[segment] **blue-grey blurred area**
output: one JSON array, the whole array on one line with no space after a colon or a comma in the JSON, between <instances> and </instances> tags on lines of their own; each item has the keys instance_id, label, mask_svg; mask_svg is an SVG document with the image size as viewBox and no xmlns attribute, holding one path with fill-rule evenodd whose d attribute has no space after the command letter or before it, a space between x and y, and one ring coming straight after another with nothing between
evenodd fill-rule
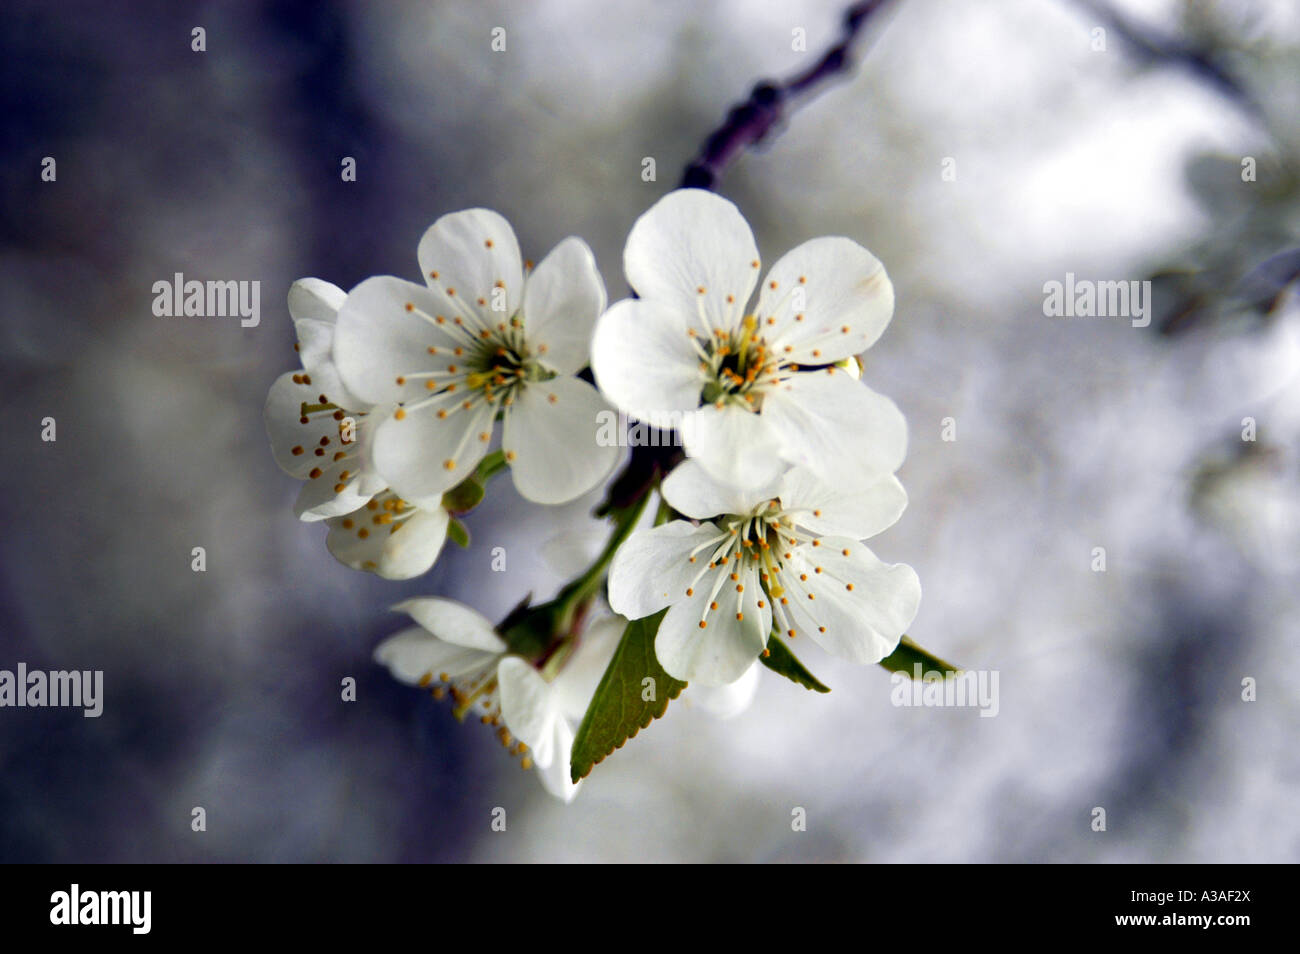
<instances>
[{"instance_id":1,"label":"blue-grey blurred area","mask_svg":"<svg viewBox=\"0 0 1300 954\"><path fill-rule=\"evenodd\" d=\"M765 671L754 708L732 721L714 722L684 694L663 719L598 767L573 805L554 803L482 725L457 725L446 705L391 681L369 654L402 620L387 608L408 594L448 594L498 618L528 593L542 598L564 582L542 551L556 535L584 531L596 497L550 511L524 505L503 477L468 521L475 545L449 551L426 579L394 584L346 569L326 553L323 528L293 519L296 484L273 464L260 416L268 386L295 362L284 296L293 279L313 275L346 287L377 273L417 279L416 241L439 214L481 204L507 215L534 261L569 233L591 243L613 298L624 296L621 245L635 217L672 186L709 132L758 80L803 70L838 35L840 7L834 0L671 2L58 3L7 0L1 14L0 289L4 465L0 472L0 667L104 670L103 717L56 709L0 709L0 859L7 861L1293 861L1300 857L1295 651L1300 623L1300 314L1286 267L1251 271L1300 244L1300 12L1287 0L1119 1L1121 23L1162 40L1152 53L1093 5L1063 0L899 0L872 22L861 68L794 113L760 150L744 153L718 184L753 223L765 261L818 234L848 234L884 260L898 291L895 322L866 357L866 381L895 399L910 419L909 510L872 548L919 571L925 596L911 635L945 659L1000 674L1000 712L894 707L886 671L843 664L806 645L801 658L834 691L820 697ZM1069 273L1092 280L1156 280L1153 321L1045 317L1043 285ZM154 317L152 284L185 278L260 281L262 321ZM341 701L344 678L357 679L357 702ZM495 546L506 548L507 571L490 570ZM191 831L193 808L206 809L207 831ZM341 179L343 157L356 159L356 182ZM496 806L507 809L507 831L490 828Z\"/></svg>"}]
</instances>

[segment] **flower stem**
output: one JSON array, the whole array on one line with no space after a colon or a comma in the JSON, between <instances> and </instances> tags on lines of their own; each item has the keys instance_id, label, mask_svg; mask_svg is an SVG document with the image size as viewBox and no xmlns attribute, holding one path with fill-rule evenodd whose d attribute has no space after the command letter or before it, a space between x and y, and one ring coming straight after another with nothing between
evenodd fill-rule
<instances>
[{"instance_id":1,"label":"flower stem","mask_svg":"<svg viewBox=\"0 0 1300 954\"><path fill-rule=\"evenodd\" d=\"M557 629L561 634L568 631L576 611L592 598L603 581L609 565L618 549L635 528L651 497L651 493L648 489L631 503L616 511L614 531L601 553L587 570L577 579L564 588L555 601L559 608Z\"/></svg>"},{"instance_id":2,"label":"flower stem","mask_svg":"<svg viewBox=\"0 0 1300 954\"><path fill-rule=\"evenodd\" d=\"M661 496L654 523L655 526L659 526L670 521L674 518L675 512L665 499Z\"/></svg>"}]
</instances>

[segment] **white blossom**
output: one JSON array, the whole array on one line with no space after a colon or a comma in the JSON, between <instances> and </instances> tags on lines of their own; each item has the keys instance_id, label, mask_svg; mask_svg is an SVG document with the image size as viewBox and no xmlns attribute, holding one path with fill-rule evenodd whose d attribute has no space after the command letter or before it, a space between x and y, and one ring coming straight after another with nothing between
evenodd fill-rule
<instances>
[{"instance_id":1,"label":"white blossom","mask_svg":"<svg viewBox=\"0 0 1300 954\"><path fill-rule=\"evenodd\" d=\"M296 281L289 291L288 306L295 328L302 371L284 374L273 384L263 413L276 462L291 475L306 482L295 503L295 512L303 521L327 521L327 548L344 564L391 579L406 579L426 572L436 560L445 542L450 517L439 498L419 508L394 494L370 464L367 439L381 413L343 386L333 362L333 346L338 310L347 296L340 288L318 279L309 278Z\"/></svg>"},{"instance_id":2,"label":"white blossom","mask_svg":"<svg viewBox=\"0 0 1300 954\"><path fill-rule=\"evenodd\" d=\"M497 670L508 649L490 622L478 612L454 600L426 596L407 600L394 606L393 610L408 614L418 624L402 630L381 642L374 652L375 661L387 667L394 678L409 685L433 689L438 696L449 692L460 717L472 712L485 722L499 723L501 712Z\"/></svg>"},{"instance_id":3,"label":"white blossom","mask_svg":"<svg viewBox=\"0 0 1300 954\"><path fill-rule=\"evenodd\" d=\"M751 229L732 203L707 191L686 188L666 195L636 221L623 252L626 277L640 298L617 302L599 319L592 346L592 368L601 390L624 412L648 421L678 420L686 452L720 480L752 488L767 483L792 464L804 465L828 484L866 484L897 470L906 455L906 423L895 404L834 365L871 347L892 317L894 295L883 266L869 251L845 237L818 237L791 250L767 273L752 309L749 305L761 268Z\"/></svg>"},{"instance_id":4,"label":"white blossom","mask_svg":"<svg viewBox=\"0 0 1300 954\"><path fill-rule=\"evenodd\" d=\"M920 583L911 566L882 563L862 541L895 523L906 505L906 495L895 477L886 476L869 485L845 490L828 487L805 468L795 468L763 488L743 491L713 478L698 462L687 460L663 481L663 496L673 508L700 523L678 520L632 534L615 555L609 574L609 604L618 613L635 620L669 607L656 636L655 653L666 671L675 678L704 685L723 685L739 679L762 653L773 630L788 637L805 634L831 653L859 663L876 663L893 650L918 610Z\"/></svg>"},{"instance_id":5,"label":"white blossom","mask_svg":"<svg viewBox=\"0 0 1300 954\"><path fill-rule=\"evenodd\" d=\"M598 419L610 405L576 373L588 363L590 332L607 299L590 250L579 238L566 238L525 278L516 237L505 219L489 210L473 209L438 218L419 243L418 257L425 286L390 277L369 278L352 290L341 307L333 354L343 380L362 399L376 405L397 405L394 413L374 427L372 461L387 484L413 504L425 505L467 477L489 449L497 416L502 418L502 442L517 490L528 500L551 505L574 499L599 484L619 461L620 449L596 441Z\"/></svg>"}]
</instances>

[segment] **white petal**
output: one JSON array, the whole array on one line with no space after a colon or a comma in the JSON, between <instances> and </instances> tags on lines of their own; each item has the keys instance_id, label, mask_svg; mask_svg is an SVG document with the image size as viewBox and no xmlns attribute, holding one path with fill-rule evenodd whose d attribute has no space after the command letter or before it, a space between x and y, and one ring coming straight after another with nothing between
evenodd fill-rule
<instances>
[{"instance_id":1,"label":"white petal","mask_svg":"<svg viewBox=\"0 0 1300 954\"><path fill-rule=\"evenodd\" d=\"M563 716L579 726L620 642L629 620L618 616L606 616L588 625L573 653L563 666L552 685L558 709Z\"/></svg>"},{"instance_id":2,"label":"white petal","mask_svg":"<svg viewBox=\"0 0 1300 954\"><path fill-rule=\"evenodd\" d=\"M418 257L422 275L445 305L457 304L484 327L493 327L515 315L520 308L524 289L522 261L516 236L508 222L496 212L475 208L442 216L426 231L419 244ZM493 294L499 282L505 297L494 302Z\"/></svg>"},{"instance_id":3,"label":"white petal","mask_svg":"<svg viewBox=\"0 0 1300 954\"><path fill-rule=\"evenodd\" d=\"M823 538L817 548L807 544L796 549L789 560L784 560L779 580L790 601L787 605L797 630L810 636L829 652L858 663L874 664L892 652L917 613L921 593L918 575L906 564L884 564L863 544L848 538Z\"/></svg>"},{"instance_id":4,"label":"white petal","mask_svg":"<svg viewBox=\"0 0 1300 954\"><path fill-rule=\"evenodd\" d=\"M682 421L681 434L687 455L697 460L707 472L717 480L748 490L755 490L769 484L778 478L788 465L781 455L780 441L766 414L759 414L730 403L720 408L711 403L686 416Z\"/></svg>"},{"instance_id":5,"label":"white petal","mask_svg":"<svg viewBox=\"0 0 1300 954\"><path fill-rule=\"evenodd\" d=\"M416 374L445 370L447 361L443 356L461 342L437 324L436 319L442 317L446 323L454 319L427 288L388 275L365 280L351 291L340 310L334 341L334 361L343 382L360 400L373 405L416 400L425 395L424 380L415 378ZM410 377L403 386L397 383L398 377Z\"/></svg>"},{"instance_id":6,"label":"white petal","mask_svg":"<svg viewBox=\"0 0 1300 954\"><path fill-rule=\"evenodd\" d=\"M695 321L702 310L707 330L735 331L739 326L759 272L758 253L751 230L735 205L710 191L685 189L668 193L638 219L631 230L624 250L624 268L629 282L642 299L664 305Z\"/></svg>"},{"instance_id":7,"label":"white petal","mask_svg":"<svg viewBox=\"0 0 1300 954\"><path fill-rule=\"evenodd\" d=\"M337 313L346 297L346 292L333 284L316 278L305 278L294 282L289 291L287 305L291 317L295 322L303 320L312 320L333 324L337 317Z\"/></svg>"},{"instance_id":8,"label":"white petal","mask_svg":"<svg viewBox=\"0 0 1300 954\"><path fill-rule=\"evenodd\" d=\"M339 407L354 411L367 410L367 404L351 393L341 381L333 361L333 343L338 311L346 297L346 292L334 285L314 278L296 280L288 292L288 309L294 322L298 343L298 353L303 369L313 379L313 385Z\"/></svg>"},{"instance_id":9,"label":"white petal","mask_svg":"<svg viewBox=\"0 0 1300 954\"><path fill-rule=\"evenodd\" d=\"M343 384L333 359L334 324L313 320L300 320L294 323L299 345L299 355L304 369L309 375L318 394L326 395L329 401L348 411L359 412L369 410L369 403L356 396Z\"/></svg>"},{"instance_id":10,"label":"white petal","mask_svg":"<svg viewBox=\"0 0 1300 954\"><path fill-rule=\"evenodd\" d=\"M710 687L706 686L692 687L687 697L691 703L699 707L712 716L719 719L733 718L748 709L752 703L757 691L762 666L756 662L738 680L724 686Z\"/></svg>"},{"instance_id":11,"label":"white petal","mask_svg":"<svg viewBox=\"0 0 1300 954\"><path fill-rule=\"evenodd\" d=\"M470 475L489 447L495 408L480 399L467 410L460 405L461 394L452 393L443 395L423 407L405 413L404 418L390 417L375 427L371 455L375 471L400 495L410 501L426 505ZM446 418L438 418L438 410L448 411Z\"/></svg>"},{"instance_id":12,"label":"white petal","mask_svg":"<svg viewBox=\"0 0 1300 954\"><path fill-rule=\"evenodd\" d=\"M395 678L407 684L420 685L439 680L444 676L454 679L473 674L486 669L495 660L495 654L470 649L440 640L420 627L409 627L386 639L376 647L373 657L375 661L387 667Z\"/></svg>"},{"instance_id":13,"label":"white petal","mask_svg":"<svg viewBox=\"0 0 1300 954\"><path fill-rule=\"evenodd\" d=\"M434 597L409 599L392 606L394 611L407 613L420 625L444 641L468 648L494 653L504 653L507 647L489 620L472 608L453 600Z\"/></svg>"},{"instance_id":14,"label":"white petal","mask_svg":"<svg viewBox=\"0 0 1300 954\"><path fill-rule=\"evenodd\" d=\"M615 413L610 406L589 383L563 374L548 381L532 382L525 386L505 414L502 443L510 461L515 487L523 497L536 503L557 504L572 500L592 489L608 476L622 457L622 449L615 443L597 440L602 428L602 416Z\"/></svg>"},{"instance_id":15,"label":"white petal","mask_svg":"<svg viewBox=\"0 0 1300 954\"><path fill-rule=\"evenodd\" d=\"M364 506L374 495L367 490L370 482L362 478L362 472L347 469L356 466L355 458L345 458L337 462L326 463L316 478L309 477L295 501L294 514L301 520L311 522L344 516Z\"/></svg>"},{"instance_id":16,"label":"white petal","mask_svg":"<svg viewBox=\"0 0 1300 954\"><path fill-rule=\"evenodd\" d=\"M906 508L908 495L896 477L889 475L865 486L837 487L825 483L804 467L794 467L784 475L777 493L786 512L797 511L796 519L802 527L817 534L842 536L863 539L876 535L894 524Z\"/></svg>"},{"instance_id":17,"label":"white petal","mask_svg":"<svg viewBox=\"0 0 1300 954\"><path fill-rule=\"evenodd\" d=\"M715 538L719 543L725 537L711 522L695 527L685 521L673 521L654 528L636 531L620 546L611 563L608 579L609 605L615 612L629 619L638 619L651 614L684 597L684 593L697 573L707 565L713 548L701 549L694 564L688 561L690 552Z\"/></svg>"},{"instance_id":18,"label":"white petal","mask_svg":"<svg viewBox=\"0 0 1300 954\"><path fill-rule=\"evenodd\" d=\"M395 525L397 529L390 533L386 527L381 528L386 538L376 572L381 578L397 580L409 579L427 572L435 562L445 543L450 514L444 509L437 507L429 510L422 509Z\"/></svg>"},{"instance_id":19,"label":"white petal","mask_svg":"<svg viewBox=\"0 0 1300 954\"><path fill-rule=\"evenodd\" d=\"M373 504L328 520L330 531L327 537L327 546L332 555L345 565L389 579L408 579L427 571L435 560L445 538L446 516L440 507L427 513L421 512L410 515L405 520L384 524L375 518L387 515L375 505L393 499L392 493L384 493Z\"/></svg>"},{"instance_id":20,"label":"white petal","mask_svg":"<svg viewBox=\"0 0 1300 954\"><path fill-rule=\"evenodd\" d=\"M551 748L555 754L548 766L538 766L538 774L544 788L551 795L567 803L572 801L582 784L571 781L571 761L572 747L575 736L573 727L563 719L556 719L551 726Z\"/></svg>"},{"instance_id":21,"label":"white petal","mask_svg":"<svg viewBox=\"0 0 1300 954\"><path fill-rule=\"evenodd\" d=\"M680 464L662 481L661 492L667 503L680 513L693 519L706 520L724 514L747 515L759 504L775 496L776 484L752 490L743 490L735 484L716 480L696 459L687 459Z\"/></svg>"},{"instance_id":22,"label":"white petal","mask_svg":"<svg viewBox=\"0 0 1300 954\"><path fill-rule=\"evenodd\" d=\"M329 551L339 562L354 569L369 572L377 571L386 541L387 529L371 524L371 512L363 507L345 515L328 518L329 531L326 538L326 544Z\"/></svg>"},{"instance_id":23,"label":"white petal","mask_svg":"<svg viewBox=\"0 0 1300 954\"><path fill-rule=\"evenodd\" d=\"M626 413L659 426L674 426L682 413L698 408L705 377L688 333L688 326L678 313L653 302L626 299L615 304L598 320L592 343L592 369L601 391L618 407Z\"/></svg>"},{"instance_id":24,"label":"white petal","mask_svg":"<svg viewBox=\"0 0 1300 954\"><path fill-rule=\"evenodd\" d=\"M882 264L867 249L844 237L822 237L804 243L780 258L763 282L755 314L776 352L796 363L829 364L866 350L880 337L893 315L894 290ZM784 353L785 345L794 349Z\"/></svg>"},{"instance_id":25,"label":"white petal","mask_svg":"<svg viewBox=\"0 0 1300 954\"><path fill-rule=\"evenodd\" d=\"M338 437L336 422L327 414L313 415L303 425L301 407L303 402L315 403L315 396L310 385L294 382L294 378L301 378L301 373L293 372L279 376L269 390L263 414L264 421L276 462L286 473L299 479L305 479L312 469L323 464L324 450L320 456L313 454L322 436L331 439Z\"/></svg>"},{"instance_id":26,"label":"white petal","mask_svg":"<svg viewBox=\"0 0 1300 954\"><path fill-rule=\"evenodd\" d=\"M841 371L831 370L798 372L765 395L762 414L781 441L781 454L791 463L805 466L825 482L844 487L865 486L898 469L906 456L907 438L906 421L894 402Z\"/></svg>"},{"instance_id":27,"label":"white petal","mask_svg":"<svg viewBox=\"0 0 1300 954\"><path fill-rule=\"evenodd\" d=\"M707 575L694 587L694 595L674 603L662 621L655 642L656 655L663 668L676 679L706 686L726 685L739 679L764 649L772 628L771 607L760 586L757 572L752 567L737 574L740 579L733 581L725 567ZM717 592L713 592L717 574L721 574L724 582ZM717 603L717 610L711 609L711 600ZM708 625L699 627L702 619Z\"/></svg>"},{"instance_id":28,"label":"white petal","mask_svg":"<svg viewBox=\"0 0 1300 954\"><path fill-rule=\"evenodd\" d=\"M502 716L511 733L530 747L532 760L541 769L551 765L556 756L554 727L556 722L563 722L554 704L551 687L531 664L516 656L508 656L499 663L498 672Z\"/></svg>"},{"instance_id":29,"label":"white petal","mask_svg":"<svg viewBox=\"0 0 1300 954\"><path fill-rule=\"evenodd\" d=\"M606 292L591 250L580 238L568 237L548 254L526 279L523 298L524 334L528 347L542 362L555 371L568 374L576 373L589 363L591 339L596 321L606 305Z\"/></svg>"},{"instance_id":30,"label":"white petal","mask_svg":"<svg viewBox=\"0 0 1300 954\"><path fill-rule=\"evenodd\" d=\"M293 377L302 378L301 374L287 373L276 380L269 393L264 412L264 419L276 461L286 473L307 482L300 494L294 510L301 520L316 520L347 513L364 504L378 489L371 474L367 473L359 439L343 443L344 432L329 411L310 414L304 425L301 411L303 403L317 403L314 378L310 384L294 382ZM345 488L341 491L334 489L340 484Z\"/></svg>"}]
</instances>

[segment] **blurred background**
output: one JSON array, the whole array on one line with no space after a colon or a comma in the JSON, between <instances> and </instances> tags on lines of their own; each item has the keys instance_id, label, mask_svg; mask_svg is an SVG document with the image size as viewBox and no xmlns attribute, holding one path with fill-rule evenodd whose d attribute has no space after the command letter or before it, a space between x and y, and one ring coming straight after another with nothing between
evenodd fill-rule
<instances>
[{"instance_id":1,"label":"blurred background","mask_svg":"<svg viewBox=\"0 0 1300 954\"><path fill-rule=\"evenodd\" d=\"M260 414L269 384L295 362L284 296L293 279L313 275L346 287L377 273L417 279L416 241L437 215L480 204L501 211L534 261L569 233L591 243L613 299L625 295L621 244L636 216L673 186L708 134L757 81L803 70L838 35L843 4L832 1L615 4L599 0L500 2L50 4L11 0L0 15L3 467L0 471L0 668L104 669L104 716L54 709L0 709L0 859L7 861L1294 861L1300 858L1298 698L1292 660L1300 627L1300 313L1293 290L1300 223L1300 8L1287 0L898 0L871 22L862 64L730 166L717 187L749 217L766 261L818 234L848 234L882 258L897 288L897 316L866 362L866 379L909 417L908 512L872 548L919 571L925 593L912 636L947 660L1000 673L1000 713L892 707L886 671L847 665L806 646L802 659L834 692L818 697L767 672L747 714L715 722L683 695L656 724L599 767L572 806L558 804L491 737L370 662L373 645L404 624L386 608L406 595L447 594L498 618L527 593L544 598L565 582L541 553L549 539L585 527L596 495L562 509L526 507L504 479L468 520L475 546L449 550L427 578L395 584L345 569L325 551L323 526L297 523L290 506L299 486L273 465ZM1066 276L1156 282L1154 321L1044 317L1043 285ZM262 321L154 317L152 284L187 278L261 281ZM507 548L507 572L490 572L491 547ZM40 441L42 418L57 419L57 442ZM358 680L358 702L339 700L346 676ZM190 831L193 807L206 808L207 832ZM191 571L192 547L206 548L207 572ZM507 832L490 831L495 806L507 808ZM45 156L57 159L57 182L40 180ZM1093 807L1107 809L1107 832L1091 830ZM806 809L807 832L791 831L792 808ZM1258 701L1242 701L1244 678L1257 679ZM657 181L642 181L643 157L656 159ZM339 177L346 156L356 158L356 182Z\"/></svg>"}]
</instances>

